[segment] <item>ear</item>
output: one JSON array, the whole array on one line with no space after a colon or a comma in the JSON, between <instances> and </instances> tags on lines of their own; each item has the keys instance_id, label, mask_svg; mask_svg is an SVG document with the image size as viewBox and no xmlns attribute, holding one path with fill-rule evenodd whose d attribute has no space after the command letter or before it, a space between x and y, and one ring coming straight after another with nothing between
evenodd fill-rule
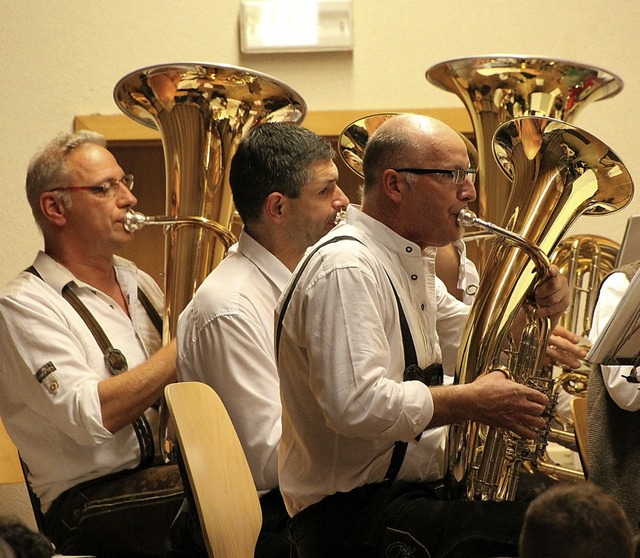
<instances>
[{"instance_id":1,"label":"ear","mask_svg":"<svg viewBox=\"0 0 640 558\"><path fill-rule=\"evenodd\" d=\"M43 192L40 197L40 209L46 220L57 226L63 226L66 222L66 209L61 199L50 192Z\"/></svg>"},{"instance_id":2,"label":"ear","mask_svg":"<svg viewBox=\"0 0 640 558\"><path fill-rule=\"evenodd\" d=\"M282 193L277 192L273 192L266 198L264 208L266 218L270 221L276 223L281 223L284 217L288 200Z\"/></svg>"},{"instance_id":3,"label":"ear","mask_svg":"<svg viewBox=\"0 0 640 558\"><path fill-rule=\"evenodd\" d=\"M384 170L381 180L382 190L387 197L396 203L401 203L408 185L405 181L400 180L400 175L391 169Z\"/></svg>"}]
</instances>

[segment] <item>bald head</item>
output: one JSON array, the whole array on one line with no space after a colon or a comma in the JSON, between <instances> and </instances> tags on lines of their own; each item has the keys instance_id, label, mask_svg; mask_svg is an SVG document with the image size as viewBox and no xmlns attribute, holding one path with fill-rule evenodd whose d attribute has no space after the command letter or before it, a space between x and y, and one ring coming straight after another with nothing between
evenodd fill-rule
<instances>
[{"instance_id":1,"label":"bald head","mask_svg":"<svg viewBox=\"0 0 640 558\"><path fill-rule=\"evenodd\" d=\"M365 183L364 188L365 194L371 191L380 181L383 172L387 169L407 167L424 166L430 161L432 165L439 163L444 151L453 142L464 145L464 141L456 131L441 121L431 117L414 114L402 114L386 120L371 136L368 141L363 156L363 163Z\"/></svg>"},{"instance_id":2,"label":"bald head","mask_svg":"<svg viewBox=\"0 0 640 558\"><path fill-rule=\"evenodd\" d=\"M434 118L412 114L406 114L393 117L381 124L368 140L363 157L363 166L365 181L362 208L363 212L381 222L398 234L424 248L428 246L443 246L460 238L461 230L457 222L458 213L476 198L472 175L465 174L462 182L455 182L452 170L469 170L470 158L466 143L460 134L444 123Z\"/></svg>"}]
</instances>

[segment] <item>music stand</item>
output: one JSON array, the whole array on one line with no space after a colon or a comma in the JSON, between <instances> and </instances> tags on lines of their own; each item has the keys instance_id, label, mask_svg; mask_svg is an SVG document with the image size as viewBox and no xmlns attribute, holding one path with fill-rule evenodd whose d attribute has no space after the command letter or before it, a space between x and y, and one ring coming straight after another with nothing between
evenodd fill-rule
<instances>
[{"instance_id":1,"label":"music stand","mask_svg":"<svg viewBox=\"0 0 640 558\"><path fill-rule=\"evenodd\" d=\"M598 338L592 346L585 358L587 362L594 364L617 365L632 364L636 367L640 364L638 360L640 356L640 269L634 276L609 321Z\"/></svg>"},{"instance_id":2,"label":"music stand","mask_svg":"<svg viewBox=\"0 0 640 558\"><path fill-rule=\"evenodd\" d=\"M629 217L617 257L615 267L618 268L626 264L636 261L640 259L640 245L637 241L640 234L640 215L636 215Z\"/></svg>"}]
</instances>

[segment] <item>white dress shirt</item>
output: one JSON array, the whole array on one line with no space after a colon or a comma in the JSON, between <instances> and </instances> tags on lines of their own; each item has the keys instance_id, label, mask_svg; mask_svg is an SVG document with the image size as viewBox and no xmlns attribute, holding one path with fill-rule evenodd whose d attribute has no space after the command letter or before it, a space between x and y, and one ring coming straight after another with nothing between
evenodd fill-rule
<instances>
[{"instance_id":1,"label":"white dress shirt","mask_svg":"<svg viewBox=\"0 0 640 558\"><path fill-rule=\"evenodd\" d=\"M33 264L44 280L27 271L22 272L7 284L0 299L0 337L2 345L0 364L0 414L8 432L30 470L30 481L45 513L56 496L76 484L122 470L135 468L140 462L139 446L133 427L128 426L113 434L103 426L97 384L110 376L98 344L80 316L61 295L62 288L71 282L74 291L96 319L115 348L121 349L131 369L143 362L161 346L161 339L138 298L138 283L160 312L163 293L150 277L122 258L114 257L114 267L120 286L129 306L131 319L114 300L75 278L68 270L41 251ZM157 412L150 409L147 413L153 424L157 424Z\"/></svg>"},{"instance_id":2,"label":"white dress shirt","mask_svg":"<svg viewBox=\"0 0 640 558\"><path fill-rule=\"evenodd\" d=\"M283 434L280 449L280 487L291 516L332 493L348 491L365 484L382 481L389 465L394 444L399 439L410 443L398 478L409 480L436 480L443 477L445 428L432 429L423 433L418 443L414 438L425 430L433 415L433 402L429 388L417 381L403 382L404 357L398 310L391 283L395 286L411 331L419 365L423 367L443 359L440 336L447 338L447 350L457 347L468 313L468 307L451 296L432 272L435 249L421 249L350 204L345 220L319 242L341 235L353 236L361 241L343 240L326 246L313 256L298 281L285 314L279 348L279 370L283 411ZM284 294L278 305L276 315L282 310Z\"/></svg>"},{"instance_id":3,"label":"white dress shirt","mask_svg":"<svg viewBox=\"0 0 640 558\"><path fill-rule=\"evenodd\" d=\"M468 305L472 303L478 290L479 280L479 276L477 268L473 262L467 258L466 243L461 239L454 241L453 245L458 252L459 258L459 267L457 288L463 292L463 302Z\"/></svg>"},{"instance_id":4,"label":"white dress shirt","mask_svg":"<svg viewBox=\"0 0 640 558\"><path fill-rule=\"evenodd\" d=\"M625 293L630 283L625 274L620 272L609 275L601 286L593 316L592 325L589 336L591 342L594 343L602 332L613 314L620 300ZM630 411L636 411L640 409L640 392L638 384L628 382L623 376L628 376L633 366L615 366L601 365L600 367L604 383L611 397L620 408Z\"/></svg>"},{"instance_id":5,"label":"white dress shirt","mask_svg":"<svg viewBox=\"0 0 640 558\"><path fill-rule=\"evenodd\" d=\"M291 275L290 269L243 230L238 244L231 248L227 256L206 279L199 288L194 298L179 317L177 331L178 353L178 375L180 381L200 381L208 384L218 393L225 405L244 449L257 489L262 492L278 487L277 466L277 452L281 434L281 409L278 378L273 347L274 331L274 309L279 296Z\"/></svg>"}]
</instances>

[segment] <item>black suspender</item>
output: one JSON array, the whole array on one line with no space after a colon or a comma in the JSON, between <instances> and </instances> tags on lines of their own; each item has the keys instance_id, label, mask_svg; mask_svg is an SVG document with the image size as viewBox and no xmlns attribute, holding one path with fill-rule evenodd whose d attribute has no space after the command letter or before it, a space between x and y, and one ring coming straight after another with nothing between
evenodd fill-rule
<instances>
[{"instance_id":1,"label":"black suspender","mask_svg":"<svg viewBox=\"0 0 640 558\"><path fill-rule=\"evenodd\" d=\"M399 297L391 279L387 273L398 308L404 354L405 367L403 381L418 380L430 386L443 384L443 370L441 364L433 364L423 370L418 366L415 348L409 327ZM326 245L343 240L353 240L365 244L358 239L351 236L343 235L334 237L316 247L306 258L300 266L296 275L290 284L282 306L276 328L275 350L276 348L276 359L279 353L279 345L285 313L292 297L294 289L311 258L316 252ZM389 465L384 477L384 481L393 481L399 472L405 456L408 445L406 441L396 441L394 447ZM421 433L416 437L416 441L420 439Z\"/></svg>"},{"instance_id":2,"label":"black suspender","mask_svg":"<svg viewBox=\"0 0 640 558\"><path fill-rule=\"evenodd\" d=\"M147 314L152 322L155 328L158 332L162 339L163 333L163 323L162 318L157 311L147 296L142 289L138 286L138 297Z\"/></svg>"},{"instance_id":3,"label":"black suspender","mask_svg":"<svg viewBox=\"0 0 640 558\"><path fill-rule=\"evenodd\" d=\"M281 335L284 316L293 294L294 289L300 278L304 270L308 264L312 256L324 246L343 240L352 240L360 242L357 238L351 236L344 235L334 237L316 247L306 258L299 268L297 273L290 286L282 306L276 329L275 341L276 361L279 353L279 343Z\"/></svg>"},{"instance_id":4,"label":"black suspender","mask_svg":"<svg viewBox=\"0 0 640 558\"><path fill-rule=\"evenodd\" d=\"M107 369L113 375L117 375L127 370L128 366L125 355L118 349L113 347L105 332L94 317L71 288L69 283L62 288L62 295L84 321L102 351ZM146 416L143 414L134 421L133 425L140 448L141 457L140 462L140 467L144 467L152 464L155 452L152 431ZM138 295L142 304L158 332L162 335L162 320L146 295L138 287ZM27 271L44 281L34 266L30 266Z\"/></svg>"}]
</instances>

